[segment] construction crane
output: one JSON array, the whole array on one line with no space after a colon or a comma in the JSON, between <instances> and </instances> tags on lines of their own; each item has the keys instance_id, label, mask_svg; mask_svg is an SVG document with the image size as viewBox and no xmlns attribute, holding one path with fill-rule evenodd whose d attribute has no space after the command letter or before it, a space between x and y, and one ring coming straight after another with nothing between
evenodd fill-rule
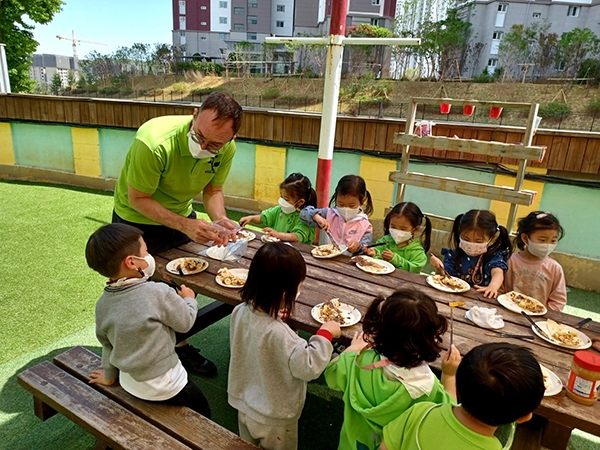
<instances>
[{"instance_id":1,"label":"construction crane","mask_svg":"<svg viewBox=\"0 0 600 450\"><path fill-rule=\"evenodd\" d=\"M100 45L107 46L108 44L93 41L78 39L75 38L75 32L76 31L72 30L72 37L70 38L59 36L55 36L60 40L67 40L72 41L73 52L74 62L74 67L77 72L78 69L78 62L77 47L77 43L84 43Z\"/></svg>"}]
</instances>

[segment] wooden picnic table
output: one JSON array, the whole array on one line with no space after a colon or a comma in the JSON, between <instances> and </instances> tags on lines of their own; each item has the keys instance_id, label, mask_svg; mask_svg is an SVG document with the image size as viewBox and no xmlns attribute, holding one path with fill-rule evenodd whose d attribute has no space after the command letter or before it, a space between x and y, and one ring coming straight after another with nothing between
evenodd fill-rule
<instances>
[{"instance_id":1,"label":"wooden picnic table","mask_svg":"<svg viewBox=\"0 0 600 450\"><path fill-rule=\"evenodd\" d=\"M494 299L487 299L473 289L463 294L446 293L431 287L423 275L397 270L387 275L377 275L363 272L344 255L329 259L316 259L311 254L312 246L293 242L294 247L300 251L307 263L307 277L301 289L290 325L313 334L322 325L311 317L311 310L313 306L336 297L358 309L363 318L368 306L377 295L387 296L397 289L409 287L425 293L434 299L441 314L449 318L450 314L449 301L464 300L465 304L454 311L454 343L463 355L475 346L485 343L506 341L530 348L541 363L556 374L565 385L568 377L574 350L553 345L536 336L534 340L502 338L485 334L490 331L478 327L464 317L466 311L476 305L497 308L506 323L502 333L533 335L530 324L523 316L505 309ZM564 391L552 397L545 397L535 412L537 419L525 426L519 426L513 449L525 449L540 448L540 444L553 450L566 448L572 429L576 428L600 437L600 403L585 407L569 399ZM242 258L236 262L217 261L205 256L210 266L201 273L184 277L168 273L165 266L172 259L195 256L209 247L203 244L189 243L156 256L158 277L165 275L177 283L183 283L198 293L231 305L240 304L239 289L226 288L216 284L215 277L219 268L248 268L255 253L263 244L260 239L261 233L256 232L258 238L249 242L247 250ZM550 310L542 319L550 318L574 327L582 318ZM343 328L341 342L348 343L355 331L361 331L361 323ZM600 335L600 322L590 322L581 330L591 337ZM430 365L435 369L441 369L441 358ZM450 329L443 343L448 345Z\"/></svg>"}]
</instances>

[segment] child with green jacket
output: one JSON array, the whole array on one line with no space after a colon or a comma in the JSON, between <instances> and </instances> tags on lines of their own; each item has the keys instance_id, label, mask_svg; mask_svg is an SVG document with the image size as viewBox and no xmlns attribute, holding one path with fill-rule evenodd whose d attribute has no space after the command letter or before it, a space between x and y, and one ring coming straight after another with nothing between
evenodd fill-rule
<instances>
[{"instance_id":1,"label":"child with green jacket","mask_svg":"<svg viewBox=\"0 0 600 450\"><path fill-rule=\"evenodd\" d=\"M351 345L337 358L331 361L325 371L325 378L329 388L343 392L344 408L344 418L338 449L343 450L352 449L373 450L378 448L382 440L384 426L398 417L412 405L420 402L451 403L456 401L454 377L460 360L460 354L454 346L443 356L441 381L436 378L428 364L436 360L441 352L442 337L447 329L447 320L438 313L436 303L425 294L408 289L395 291L389 298L377 297L369 307L363 321L363 334L356 333Z\"/></svg>"},{"instance_id":2,"label":"child with green jacket","mask_svg":"<svg viewBox=\"0 0 600 450\"><path fill-rule=\"evenodd\" d=\"M397 268L418 274L427 263L427 252L430 246L431 232L431 220L425 216L417 205L411 202L402 202L394 207L388 214L384 221L384 236L376 242L383 245L370 248L363 247L362 251L367 255L390 262ZM420 239L415 239L415 235L421 228L424 221L425 227Z\"/></svg>"}]
</instances>

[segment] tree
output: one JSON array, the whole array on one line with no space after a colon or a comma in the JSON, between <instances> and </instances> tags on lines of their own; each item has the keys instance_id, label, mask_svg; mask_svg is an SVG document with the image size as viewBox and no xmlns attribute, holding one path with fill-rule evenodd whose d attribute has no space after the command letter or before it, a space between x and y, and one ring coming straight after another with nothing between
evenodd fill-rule
<instances>
[{"instance_id":1,"label":"tree","mask_svg":"<svg viewBox=\"0 0 600 450\"><path fill-rule=\"evenodd\" d=\"M559 56L566 66L567 76L575 76L580 66L585 59L596 56L598 53L600 45L600 41L594 32L588 28L581 29L577 27L571 31L563 33L560 38L559 45Z\"/></svg>"},{"instance_id":2,"label":"tree","mask_svg":"<svg viewBox=\"0 0 600 450\"><path fill-rule=\"evenodd\" d=\"M0 2L0 43L6 44L6 53L8 72L12 92L31 92L34 84L29 75L32 57L39 44L34 40L32 31L35 27L29 23L46 24L50 22L55 14L60 11L63 4L63 0L6 0Z\"/></svg>"},{"instance_id":3,"label":"tree","mask_svg":"<svg viewBox=\"0 0 600 450\"><path fill-rule=\"evenodd\" d=\"M51 81L50 90L51 94L56 95L60 95L62 91L62 81L59 73L56 71L53 76Z\"/></svg>"},{"instance_id":4,"label":"tree","mask_svg":"<svg viewBox=\"0 0 600 450\"><path fill-rule=\"evenodd\" d=\"M380 72L384 66L385 46L381 45L375 45L371 46L363 45L358 46L352 46L347 49L349 49L351 64L349 73L362 73L366 71L372 71L376 73ZM388 38L393 37L393 33L387 28L366 24L351 26L346 30L346 35L352 37ZM362 71L358 63L362 63Z\"/></svg>"},{"instance_id":5,"label":"tree","mask_svg":"<svg viewBox=\"0 0 600 450\"><path fill-rule=\"evenodd\" d=\"M505 76L510 80L517 74L518 64L530 62L530 43L535 42L536 34L536 30L521 24L516 24L511 27L509 32L505 33L499 46L499 56L505 71Z\"/></svg>"}]
</instances>

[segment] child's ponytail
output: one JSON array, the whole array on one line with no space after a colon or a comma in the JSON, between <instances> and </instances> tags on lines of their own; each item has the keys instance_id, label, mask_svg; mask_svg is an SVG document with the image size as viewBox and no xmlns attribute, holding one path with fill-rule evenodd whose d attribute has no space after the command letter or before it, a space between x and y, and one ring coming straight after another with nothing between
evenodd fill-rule
<instances>
[{"instance_id":1,"label":"child's ponytail","mask_svg":"<svg viewBox=\"0 0 600 450\"><path fill-rule=\"evenodd\" d=\"M422 243L425 253L429 253L428 252L430 248L431 242L432 224L430 218L425 215L424 214L425 228L422 235Z\"/></svg>"}]
</instances>

